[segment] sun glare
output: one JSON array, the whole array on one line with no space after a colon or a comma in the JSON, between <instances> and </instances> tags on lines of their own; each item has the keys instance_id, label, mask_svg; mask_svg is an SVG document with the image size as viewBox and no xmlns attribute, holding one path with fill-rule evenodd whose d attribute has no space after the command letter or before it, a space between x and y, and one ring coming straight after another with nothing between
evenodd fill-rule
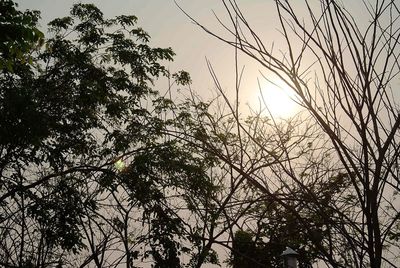
<instances>
[{"instance_id":1,"label":"sun glare","mask_svg":"<svg viewBox=\"0 0 400 268\"><path fill-rule=\"evenodd\" d=\"M117 160L114 164L116 169L121 172L122 171L124 170L125 166L126 166L124 161L121 159Z\"/></svg>"},{"instance_id":2,"label":"sun glare","mask_svg":"<svg viewBox=\"0 0 400 268\"><path fill-rule=\"evenodd\" d=\"M279 118L283 119L288 118L296 114L299 110L299 106L294 101L295 97L294 93L289 89L289 87L282 82L272 81L268 81L264 80L259 82L258 88L255 95L259 104L259 107L263 110L263 114L267 115L267 116L271 115L275 118Z\"/></svg>"}]
</instances>

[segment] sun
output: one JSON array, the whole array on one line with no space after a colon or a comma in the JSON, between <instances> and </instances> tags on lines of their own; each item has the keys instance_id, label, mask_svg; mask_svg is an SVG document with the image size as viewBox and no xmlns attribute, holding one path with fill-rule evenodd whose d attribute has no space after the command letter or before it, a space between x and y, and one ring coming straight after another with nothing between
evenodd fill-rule
<instances>
[{"instance_id":1,"label":"sun","mask_svg":"<svg viewBox=\"0 0 400 268\"><path fill-rule=\"evenodd\" d=\"M277 119L286 119L295 115L300 109L299 105L295 101L296 98L295 95L287 85L283 81L279 80L272 80L268 81L264 79L258 83L258 88L253 99L256 99L258 103L258 107L263 111L262 113L267 116L272 116Z\"/></svg>"}]
</instances>

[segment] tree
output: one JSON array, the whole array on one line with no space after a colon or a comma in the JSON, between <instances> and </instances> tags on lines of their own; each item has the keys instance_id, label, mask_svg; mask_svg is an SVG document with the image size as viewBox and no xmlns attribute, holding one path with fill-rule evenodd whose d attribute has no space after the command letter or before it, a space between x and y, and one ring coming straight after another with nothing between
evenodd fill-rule
<instances>
[{"instance_id":1,"label":"tree","mask_svg":"<svg viewBox=\"0 0 400 268\"><path fill-rule=\"evenodd\" d=\"M17 5L10 0L5 0L0 3L0 30L3 34L0 38L0 69L6 68L11 71L16 61L29 61L33 60L29 57L29 53L36 45L40 45L44 37L42 32L37 29L37 24L39 17L39 12L35 11L30 11L28 10L24 12L18 11L16 8Z\"/></svg>"},{"instance_id":2,"label":"tree","mask_svg":"<svg viewBox=\"0 0 400 268\"><path fill-rule=\"evenodd\" d=\"M324 147L317 150L321 155L334 155L331 170L321 170L320 185L329 184L332 179L340 184L348 181L348 187L335 187L334 195L328 195L327 203L322 202L319 193L315 191L315 184L289 165L291 161L281 168L277 181L291 186L285 189L299 198L295 205L273 193L266 187L256 186L259 192L268 196L290 211L309 237L314 237L307 225L321 225L323 236L312 243L319 253L319 258L332 267L397 267L399 262L398 256L399 244L399 210L395 203L399 188L399 171L398 167L400 118L395 88L399 73L399 7L395 1L360 1L359 6L363 8L366 18L354 18L340 1L303 1L307 14L299 14L293 2L275 0L285 49L282 54L266 48L274 47L262 40L252 28L235 0L223 0L230 25L223 25L227 32L226 36L219 35L195 22L207 32L245 54L262 65L265 70L278 77L287 84L296 95L298 101L309 113L328 139L322 142ZM299 203L315 212L312 218L297 209ZM326 215L324 207L330 210ZM250 175L247 180L251 184Z\"/></svg>"},{"instance_id":3,"label":"tree","mask_svg":"<svg viewBox=\"0 0 400 268\"><path fill-rule=\"evenodd\" d=\"M0 265L8 267L57 267L118 266L134 267L136 262L151 261L155 267L182 267L180 255L196 253L190 223L185 221L191 210L186 208L193 203L206 203L216 189L207 171L214 161L212 157L183 142L167 135L166 130L176 124L172 118L176 104L158 94L154 81L159 78L171 79L175 85L181 86L190 83L190 76L184 71L171 75L162 63L174 59L172 48L153 48L149 46L149 35L136 25L137 17L122 15L112 19L105 19L101 11L92 4L75 4L71 10L71 16L53 20L49 25L52 37L43 41L43 46L37 42L41 35L36 26L39 12L18 12L11 1L2 1L1 8L11 12L1 18L1 27L22 30L14 32L10 30L1 41L1 63L7 66L0 71L0 237Z\"/></svg>"},{"instance_id":4,"label":"tree","mask_svg":"<svg viewBox=\"0 0 400 268\"><path fill-rule=\"evenodd\" d=\"M285 244L289 241L285 241L285 239L279 240L279 238L285 238L280 236L277 240L271 240L267 243L260 241L260 237L256 237L251 232L247 232L239 229L235 234L233 241L233 247L231 259L231 264L233 268L237 268L254 267L258 268L267 267L274 267L279 268L283 266L283 260L281 256L282 253L285 249ZM299 267L312 267L306 251L301 250L298 255ZM277 230L276 234L282 234L281 230ZM293 237L287 237L294 240L297 238Z\"/></svg>"}]
</instances>

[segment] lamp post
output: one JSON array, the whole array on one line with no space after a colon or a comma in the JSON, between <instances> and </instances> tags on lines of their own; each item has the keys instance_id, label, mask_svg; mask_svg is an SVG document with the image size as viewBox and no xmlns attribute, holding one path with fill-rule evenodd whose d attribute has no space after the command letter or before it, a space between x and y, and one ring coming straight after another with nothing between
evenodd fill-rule
<instances>
[{"instance_id":1,"label":"lamp post","mask_svg":"<svg viewBox=\"0 0 400 268\"><path fill-rule=\"evenodd\" d=\"M286 247L285 251L281 254L282 259L283 257L284 268L297 268L297 257L299 254L295 251L289 247Z\"/></svg>"}]
</instances>

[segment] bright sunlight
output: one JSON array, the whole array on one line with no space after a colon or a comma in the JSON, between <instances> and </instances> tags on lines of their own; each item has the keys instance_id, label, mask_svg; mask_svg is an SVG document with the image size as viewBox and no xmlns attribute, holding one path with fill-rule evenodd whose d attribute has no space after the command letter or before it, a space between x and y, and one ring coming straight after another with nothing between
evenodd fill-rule
<instances>
[{"instance_id":1,"label":"bright sunlight","mask_svg":"<svg viewBox=\"0 0 400 268\"><path fill-rule=\"evenodd\" d=\"M255 105L263 111L262 114L267 116L271 115L275 118L285 119L295 115L300 109L294 100L296 95L291 91L289 87L280 80L276 79L268 81L264 79L259 80L257 87L253 92L254 96L250 104L252 109Z\"/></svg>"}]
</instances>

